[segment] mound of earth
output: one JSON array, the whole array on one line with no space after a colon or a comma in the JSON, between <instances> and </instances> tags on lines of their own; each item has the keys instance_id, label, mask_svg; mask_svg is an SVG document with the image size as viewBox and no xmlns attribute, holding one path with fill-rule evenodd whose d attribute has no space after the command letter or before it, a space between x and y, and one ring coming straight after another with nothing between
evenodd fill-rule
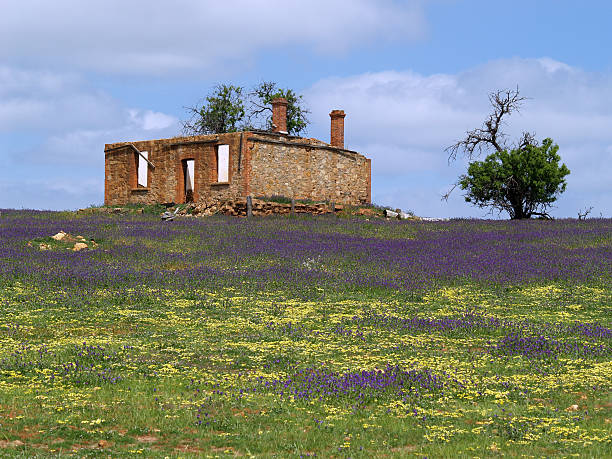
<instances>
[{"instance_id":1,"label":"mound of earth","mask_svg":"<svg viewBox=\"0 0 612 459\"><path fill-rule=\"evenodd\" d=\"M63 231L61 231L56 234L49 237L47 242L43 241L29 241L28 246L33 247L38 244L39 250L51 250L59 248L65 248L74 252L92 248L96 248L98 244L93 239L89 240L82 236L74 236Z\"/></svg>"}]
</instances>

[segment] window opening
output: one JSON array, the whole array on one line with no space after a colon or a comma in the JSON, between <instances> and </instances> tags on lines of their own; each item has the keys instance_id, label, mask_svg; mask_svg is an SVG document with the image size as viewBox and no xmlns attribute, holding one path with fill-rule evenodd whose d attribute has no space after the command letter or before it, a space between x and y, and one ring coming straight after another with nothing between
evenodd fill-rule
<instances>
[{"instance_id":1,"label":"window opening","mask_svg":"<svg viewBox=\"0 0 612 459\"><path fill-rule=\"evenodd\" d=\"M148 187L148 152L142 151L143 152L136 153L138 161L138 174L137 185L141 187Z\"/></svg>"},{"instance_id":2,"label":"window opening","mask_svg":"<svg viewBox=\"0 0 612 459\"><path fill-rule=\"evenodd\" d=\"M217 150L217 182L229 182L229 145L218 145Z\"/></svg>"}]
</instances>

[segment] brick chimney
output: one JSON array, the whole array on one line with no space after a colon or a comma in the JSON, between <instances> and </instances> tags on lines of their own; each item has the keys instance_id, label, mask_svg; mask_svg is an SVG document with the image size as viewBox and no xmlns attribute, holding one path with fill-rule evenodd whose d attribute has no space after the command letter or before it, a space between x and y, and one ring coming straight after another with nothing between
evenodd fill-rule
<instances>
[{"instance_id":1,"label":"brick chimney","mask_svg":"<svg viewBox=\"0 0 612 459\"><path fill-rule=\"evenodd\" d=\"M344 119L346 115L343 110L332 110L330 114L331 120L331 145L338 148L344 149Z\"/></svg>"},{"instance_id":2,"label":"brick chimney","mask_svg":"<svg viewBox=\"0 0 612 459\"><path fill-rule=\"evenodd\" d=\"M288 101L284 98L276 98L271 101L273 115L272 113L273 132L277 132L287 134L287 125L286 121L287 115L287 107Z\"/></svg>"}]
</instances>

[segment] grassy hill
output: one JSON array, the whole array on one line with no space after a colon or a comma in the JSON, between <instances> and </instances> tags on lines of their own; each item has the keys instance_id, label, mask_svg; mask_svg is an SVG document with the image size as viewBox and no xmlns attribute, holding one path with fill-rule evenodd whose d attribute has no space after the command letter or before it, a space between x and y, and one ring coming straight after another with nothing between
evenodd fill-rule
<instances>
[{"instance_id":1,"label":"grassy hill","mask_svg":"<svg viewBox=\"0 0 612 459\"><path fill-rule=\"evenodd\" d=\"M505 455L612 457L612 220L514 221L453 220L446 222L393 221L309 216L242 219L222 216L161 222L157 216L144 214L82 214L7 210L0 219L0 456L148 457L252 456L263 457L486 457ZM63 242L49 238L62 230L71 236ZM86 241L88 248L72 251L73 241Z\"/></svg>"}]
</instances>

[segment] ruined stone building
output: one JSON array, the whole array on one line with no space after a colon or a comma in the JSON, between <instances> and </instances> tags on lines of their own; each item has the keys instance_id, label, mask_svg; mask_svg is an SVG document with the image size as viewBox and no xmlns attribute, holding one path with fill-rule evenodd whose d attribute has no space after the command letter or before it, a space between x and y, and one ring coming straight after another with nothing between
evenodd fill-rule
<instances>
[{"instance_id":1,"label":"ruined stone building","mask_svg":"<svg viewBox=\"0 0 612 459\"><path fill-rule=\"evenodd\" d=\"M105 205L201 202L221 202L238 198L280 196L298 199L327 200L345 204L363 204L371 202L371 160L358 153L344 148L344 111L336 110L331 111L331 143L314 139L287 135L286 120L287 100L277 99L272 102L274 131L250 131L143 141L105 144Z\"/></svg>"}]
</instances>

